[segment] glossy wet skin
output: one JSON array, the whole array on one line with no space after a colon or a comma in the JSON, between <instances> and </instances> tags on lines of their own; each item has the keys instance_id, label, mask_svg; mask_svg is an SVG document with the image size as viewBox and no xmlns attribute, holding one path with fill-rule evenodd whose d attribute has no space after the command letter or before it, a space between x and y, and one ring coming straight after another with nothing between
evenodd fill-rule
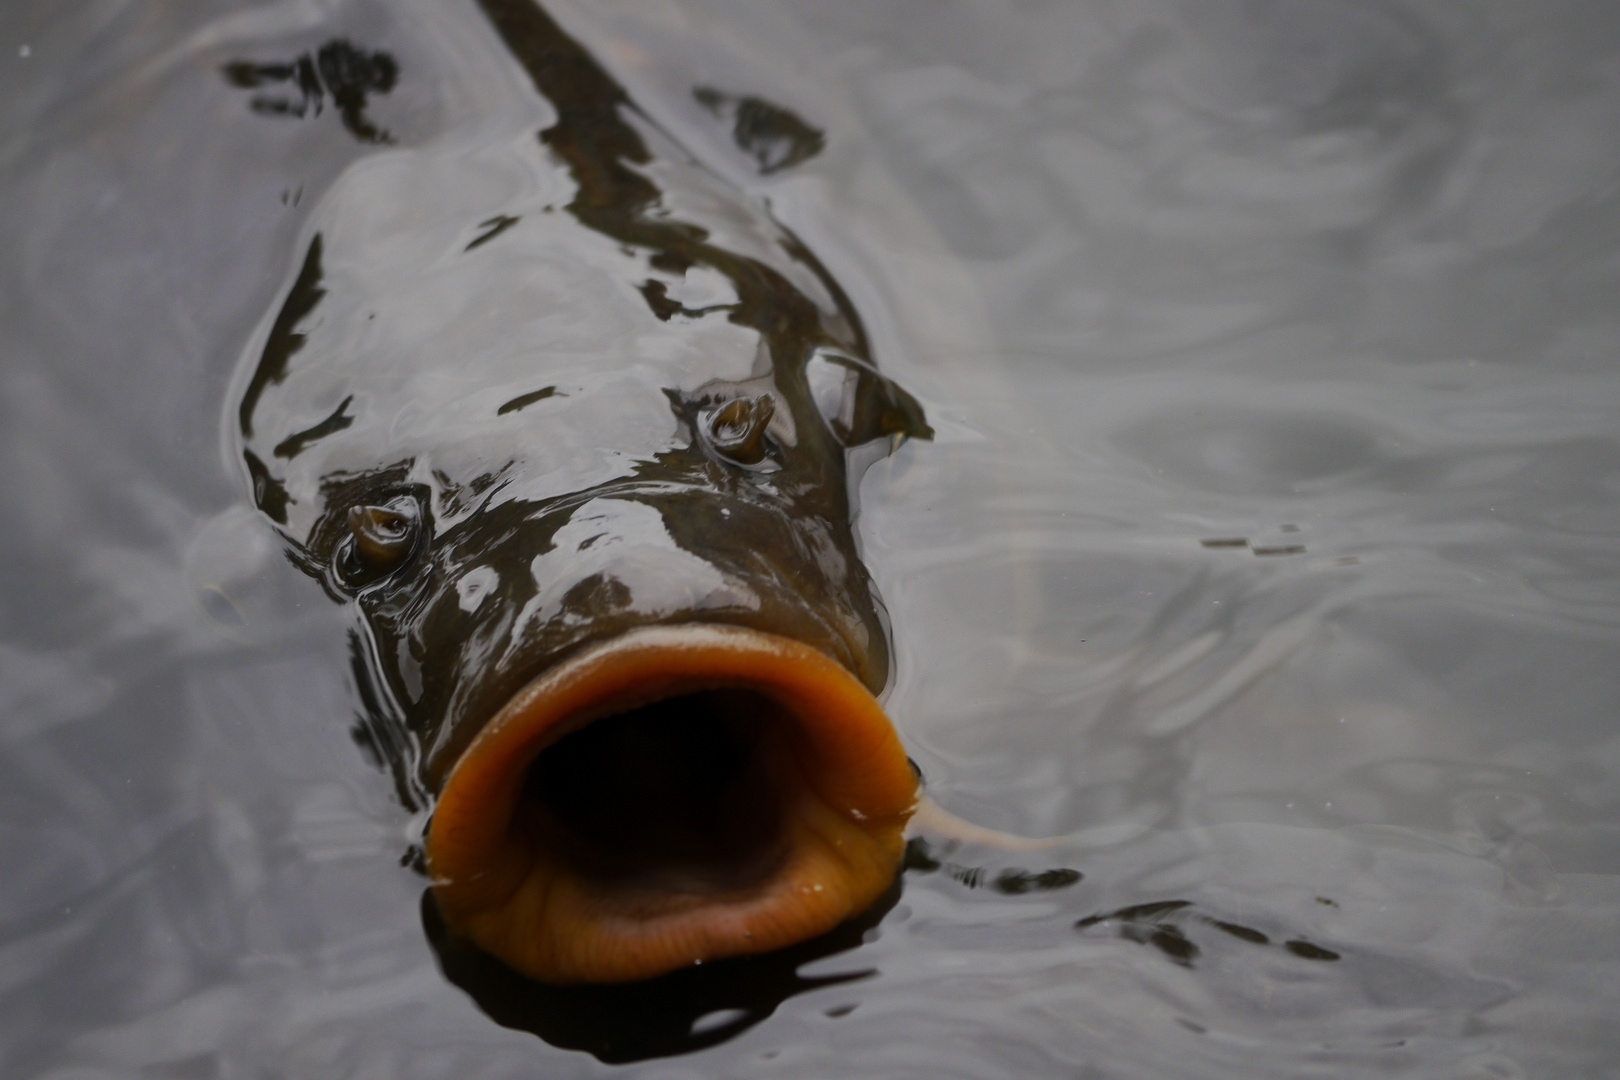
<instances>
[{"instance_id":1,"label":"glossy wet skin","mask_svg":"<svg viewBox=\"0 0 1620 1080\"><path fill-rule=\"evenodd\" d=\"M433 791L482 724L527 683L577 650L639 626L700 621L750 627L802 641L832 656L877 692L888 677L887 629L852 533L850 448L929 432L914 401L873 369L859 318L837 285L800 243L684 156L627 102L621 89L536 7L490 1L485 10L558 118L540 133L468 159L429 148L386 153L353 168L319 210L298 272L238 382L240 452L258 504L292 541L294 557L338 599L355 601L366 627L356 661L371 741L396 770L403 793Z\"/></svg>"}]
</instances>

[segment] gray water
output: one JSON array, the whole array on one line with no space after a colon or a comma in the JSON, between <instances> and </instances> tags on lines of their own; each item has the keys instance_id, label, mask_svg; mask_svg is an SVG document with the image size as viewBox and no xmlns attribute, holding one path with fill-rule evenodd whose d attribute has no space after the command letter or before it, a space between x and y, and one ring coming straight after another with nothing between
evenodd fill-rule
<instances>
[{"instance_id":1,"label":"gray water","mask_svg":"<svg viewBox=\"0 0 1620 1080\"><path fill-rule=\"evenodd\" d=\"M399 862L417 828L349 737L348 616L288 564L241 491L222 449L227 387L246 342L296 265L298 227L347 163L388 149L356 140L331 109L302 119L254 113L221 64L286 59L340 35L398 58L400 83L368 111L402 145L468 146L527 121L509 113L514 72L471 4L290 0L260 4L12 1L0 15L0 466L9 508L0 527L0 1075L37 1078L468 1077L1595 1077L1620 1069L1620 370L1620 16L1603 5L1513 0L1135 0L973 4L715 0L549 5L663 126L802 235L856 300L886 370L921 399L938 434L873 467L862 488L865 554L893 617L899 672L886 702L937 803L972 823L1061 843L1016 854L930 840L944 867L907 873L903 894L859 949L814 962L811 973L873 972L787 999L770 1018L703 1052L615 1067L496 1024L441 974L421 929L421 877ZM825 151L763 177L690 93L699 82L773 99L827 131ZM1012 894L991 885L1006 867L1082 872L1072 888Z\"/></svg>"}]
</instances>

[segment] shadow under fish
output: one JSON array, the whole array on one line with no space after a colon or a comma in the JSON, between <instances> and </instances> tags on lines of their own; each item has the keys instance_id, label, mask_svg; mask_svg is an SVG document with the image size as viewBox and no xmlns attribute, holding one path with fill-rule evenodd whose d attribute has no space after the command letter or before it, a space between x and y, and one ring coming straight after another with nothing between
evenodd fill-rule
<instances>
[{"instance_id":1,"label":"shadow under fish","mask_svg":"<svg viewBox=\"0 0 1620 1080\"><path fill-rule=\"evenodd\" d=\"M898 877L872 907L821 935L768 953L733 956L641 981L557 986L525 978L449 931L430 894L423 897L422 914L425 932L443 973L500 1025L535 1034L553 1046L587 1052L611 1065L695 1052L722 1043L771 1016L786 999L802 993L866 980L878 974L873 968L856 965L852 969L805 976L801 970L812 962L857 948L900 898L901 882ZM829 1015L851 1007L841 1003Z\"/></svg>"},{"instance_id":2,"label":"shadow under fish","mask_svg":"<svg viewBox=\"0 0 1620 1080\"><path fill-rule=\"evenodd\" d=\"M295 279L256 337L238 377L232 438L255 502L287 539L292 560L358 613L353 660L363 710L358 736L393 772L403 801L432 814L420 855L431 884L438 940L476 947L527 978L551 984L624 983L813 940L877 905L895 884L918 783L877 697L890 676L887 621L855 547L853 495L861 469L904 438L932 435L917 401L877 371L860 317L835 280L800 240L695 161L644 115L587 52L529 0L480 0L484 12L555 118L538 135L478 147L430 145L384 151L353 164L314 212Z\"/></svg>"}]
</instances>

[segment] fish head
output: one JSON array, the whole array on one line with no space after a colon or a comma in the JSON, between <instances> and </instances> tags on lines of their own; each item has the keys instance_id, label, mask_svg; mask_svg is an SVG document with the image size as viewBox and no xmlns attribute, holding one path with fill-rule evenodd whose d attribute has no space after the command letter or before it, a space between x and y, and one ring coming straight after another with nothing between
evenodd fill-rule
<instances>
[{"instance_id":1,"label":"fish head","mask_svg":"<svg viewBox=\"0 0 1620 1080\"><path fill-rule=\"evenodd\" d=\"M365 739L393 769L406 800L434 808L425 853L446 917L519 971L556 982L635 979L719 956L768 950L822 932L871 903L892 881L916 780L875 698L889 677L888 625L855 543L853 499L860 449L927 432L917 403L872 367L854 312L807 251L765 216L740 214L705 181L679 221L655 220L641 244L606 235L567 209L578 196L531 145L493 198L453 153L391 151L350 170L316 213L301 266L242 367L234 439L257 505L285 535L294 560L357 614L356 676L366 708Z\"/></svg>"}]
</instances>

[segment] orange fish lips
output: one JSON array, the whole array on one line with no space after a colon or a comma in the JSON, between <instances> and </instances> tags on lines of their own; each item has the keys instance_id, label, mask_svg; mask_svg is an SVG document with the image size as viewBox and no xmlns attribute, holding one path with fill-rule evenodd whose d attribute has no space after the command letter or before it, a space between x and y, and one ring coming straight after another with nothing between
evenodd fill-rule
<instances>
[{"instance_id":1,"label":"orange fish lips","mask_svg":"<svg viewBox=\"0 0 1620 1080\"><path fill-rule=\"evenodd\" d=\"M476 737L444 783L426 842L427 864L447 927L524 975L549 983L622 982L648 978L711 959L771 951L818 935L868 908L892 885L903 851L903 830L917 799L915 776L892 726L869 691L839 663L803 642L739 627L691 625L641 628L586 650L545 673L519 692Z\"/></svg>"}]
</instances>

